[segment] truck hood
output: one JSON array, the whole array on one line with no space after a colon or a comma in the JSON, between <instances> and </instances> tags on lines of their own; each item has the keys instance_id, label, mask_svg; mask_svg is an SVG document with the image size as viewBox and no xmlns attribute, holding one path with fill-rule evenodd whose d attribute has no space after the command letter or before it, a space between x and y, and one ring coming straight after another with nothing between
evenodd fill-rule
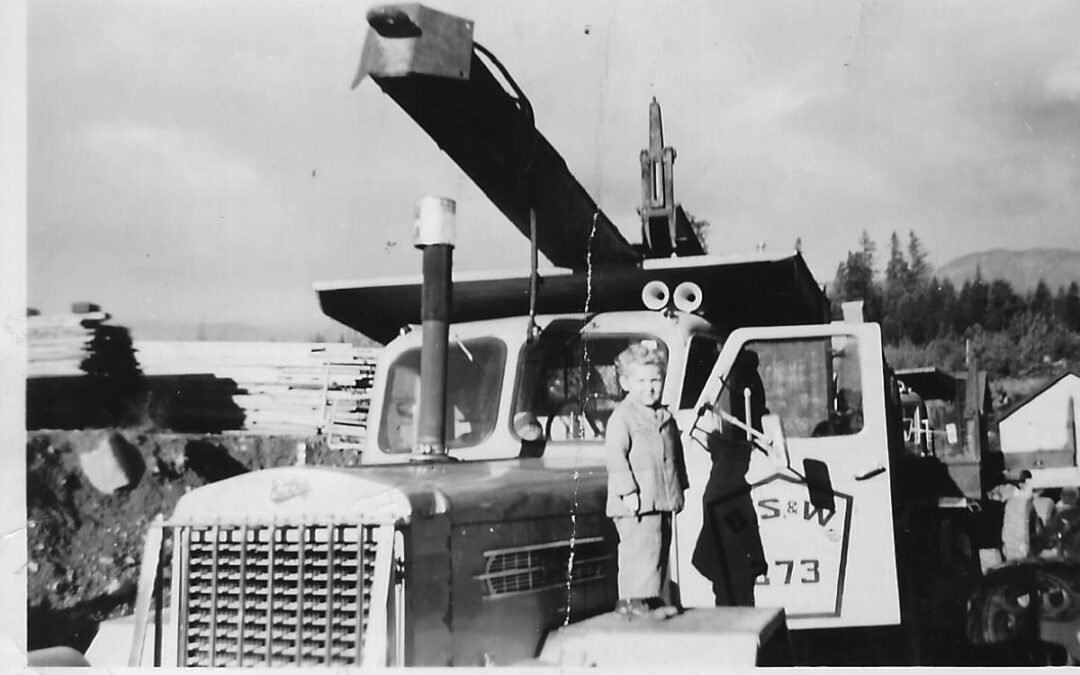
<instances>
[{"instance_id":1,"label":"truck hood","mask_svg":"<svg viewBox=\"0 0 1080 675\"><path fill-rule=\"evenodd\" d=\"M453 523L489 522L513 519L603 512L606 495L606 471L602 465L587 460L536 458L490 461L411 464L348 468L302 466L277 468L248 473L194 490L180 499L171 519L174 523L210 524L221 522L273 523L277 524L323 522L402 522L446 513Z\"/></svg>"}]
</instances>

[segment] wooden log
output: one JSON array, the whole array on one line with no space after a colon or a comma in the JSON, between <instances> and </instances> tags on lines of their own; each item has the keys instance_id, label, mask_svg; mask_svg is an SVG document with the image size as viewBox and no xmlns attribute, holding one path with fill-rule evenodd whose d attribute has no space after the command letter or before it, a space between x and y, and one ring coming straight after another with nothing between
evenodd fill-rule
<instances>
[{"instance_id":1,"label":"wooden log","mask_svg":"<svg viewBox=\"0 0 1080 675\"><path fill-rule=\"evenodd\" d=\"M71 303L71 312L77 314L83 314L96 313L101 311L101 307L95 303L84 301L79 301Z\"/></svg>"},{"instance_id":2,"label":"wooden log","mask_svg":"<svg viewBox=\"0 0 1080 675\"><path fill-rule=\"evenodd\" d=\"M110 317L109 313L99 311L82 314L55 314L27 317L27 327L28 331L44 328L67 328L91 325L107 321Z\"/></svg>"},{"instance_id":3,"label":"wooden log","mask_svg":"<svg viewBox=\"0 0 1080 675\"><path fill-rule=\"evenodd\" d=\"M66 361L57 361L55 362L45 361L28 363L27 376L29 378L68 377L73 376L85 376L86 372L82 371L78 364Z\"/></svg>"},{"instance_id":4,"label":"wooden log","mask_svg":"<svg viewBox=\"0 0 1080 675\"><path fill-rule=\"evenodd\" d=\"M69 361L77 366L81 361L89 356L89 352L81 352L70 350L42 350L32 351L28 350L27 355L28 362Z\"/></svg>"},{"instance_id":5,"label":"wooden log","mask_svg":"<svg viewBox=\"0 0 1080 675\"><path fill-rule=\"evenodd\" d=\"M94 331L80 331L65 334L45 335L28 335L27 344L32 347L37 346L44 346L57 347L70 346L83 347L88 345L93 339Z\"/></svg>"}]
</instances>

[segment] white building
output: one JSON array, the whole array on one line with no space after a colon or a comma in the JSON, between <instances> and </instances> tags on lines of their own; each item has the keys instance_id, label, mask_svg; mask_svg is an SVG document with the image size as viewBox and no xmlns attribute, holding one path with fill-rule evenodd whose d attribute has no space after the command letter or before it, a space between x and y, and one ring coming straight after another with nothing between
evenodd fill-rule
<instances>
[{"instance_id":1,"label":"white building","mask_svg":"<svg viewBox=\"0 0 1080 675\"><path fill-rule=\"evenodd\" d=\"M1045 385L1002 417L998 424L1001 449L1004 455L1006 469L1014 470L1077 466L1077 440L1080 435L1080 376L1073 372L1066 372Z\"/></svg>"}]
</instances>

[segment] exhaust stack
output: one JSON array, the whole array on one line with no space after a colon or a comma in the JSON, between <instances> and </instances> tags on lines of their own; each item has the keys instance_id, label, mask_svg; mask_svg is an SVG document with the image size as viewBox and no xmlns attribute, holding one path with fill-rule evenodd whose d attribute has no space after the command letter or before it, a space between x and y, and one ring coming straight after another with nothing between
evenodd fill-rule
<instances>
[{"instance_id":1,"label":"exhaust stack","mask_svg":"<svg viewBox=\"0 0 1080 675\"><path fill-rule=\"evenodd\" d=\"M452 199L437 197L425 197L417 202L414 229L414 244L423 254L422 270L423 275L421 312L422 334L420 393L416 443L413 451L415 459L422 460L448 459L445 439L448 341L452 283L451 279L452 257L455 235L456 204Z\"/></svg>"}]
</instances>

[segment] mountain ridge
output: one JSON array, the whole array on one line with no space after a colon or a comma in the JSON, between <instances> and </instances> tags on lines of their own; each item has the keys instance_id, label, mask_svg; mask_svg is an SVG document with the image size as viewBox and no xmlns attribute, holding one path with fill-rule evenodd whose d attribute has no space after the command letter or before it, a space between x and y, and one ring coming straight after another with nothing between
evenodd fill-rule
<instances>
[{"instance_id":1,"label":"mountain ridge","mask_svg":"<svg viewBox=\"0 0 1080 675\"><path fill-rule=\"evenodd\" d=\"M999 248L970 253L953 259L937 268L936 275L941 280L948 279L958 288L966 281L974 280L977 269L982 279L987 282L999 279L1009 282L1016 293L1028 293L1034 290L1040 280L1044 281L1052 293L1056 293L1060 287L1066 287L1073 281L1080 283L1080 250L1044 247L1021 250L1014 250Z\"/></svg>"}]
</instances>

